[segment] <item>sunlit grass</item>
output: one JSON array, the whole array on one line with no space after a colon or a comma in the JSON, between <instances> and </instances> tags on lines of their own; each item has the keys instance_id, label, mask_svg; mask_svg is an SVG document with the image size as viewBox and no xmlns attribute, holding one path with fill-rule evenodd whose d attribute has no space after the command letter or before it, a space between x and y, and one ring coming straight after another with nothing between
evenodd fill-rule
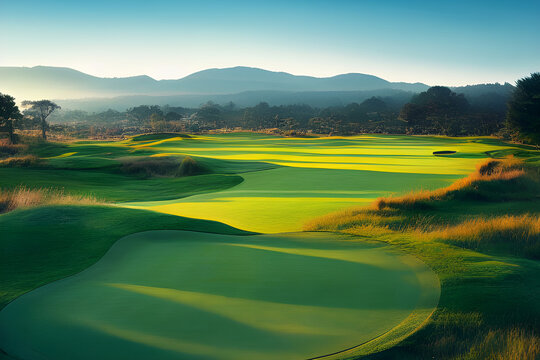
<instances>
[{"instance_id":1,"label":"sunlit grass","mask_svg":"<svg viewBox=\"0 0 540 360\"><path fill-rule=\"evenodd\" d=\"M540 258L540 216L536 215L528 215L514 216L508 215L498 217L488 218L480 217L464 221L457 225L451 226L429 233L432 237L446 241L455 245L469 248L477 250L483 250L493 248L501 248L515 254L521 254L528 257Z\"/></svg>"},{"instance_id":2,"label":"sunlit grass","mask_svg":"<svg viewBox=\"0 0 540 360\"><path fill-rule=\"evenodd\" d=\"M29 188L22 186L12 190L4 190L0 189L0 213L7 212L20 208L25 208L43 205L96 205L104 203L93 196L87 195L75 195L66 193L63 189L45 188Z\"/></svg>"}]
</instances>

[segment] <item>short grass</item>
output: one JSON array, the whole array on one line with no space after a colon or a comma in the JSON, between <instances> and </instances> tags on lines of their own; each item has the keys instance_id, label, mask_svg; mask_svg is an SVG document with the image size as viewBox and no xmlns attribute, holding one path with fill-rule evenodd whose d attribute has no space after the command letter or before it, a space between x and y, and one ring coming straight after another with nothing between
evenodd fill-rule
<instances>
[{"instance_id":1,"label":"short grass","mask_svg":"<svg viewBox=\"0 0 540 360\"><path fill-rule=\"evenodd\" d=\"M224 134L226 135L194 136L189 140L175 138L145 142L143 146L129 143L134 149L150 151L162 151L161 155L188 154L195 156L248 162L254 160L286 166L261 172L242 173L245 182L228 190L186 198L176 201L136 203L130 205L176 215L189 216L220 221L239 228L266 233L301 230L302 224L310 219L355 204L368 204L378 197L394 194L402 194L413 190L429 190L446 186L472 171L479 160L488 156L486 152L506 151L521 152L527 151L518 146L510 146L492 138L460 138L393 136L371 136L312 138L285 138L254 134ZM433 156L434 150L453 150L457 153L447 156Z\"/></svg>"},{"instance_id":2,"label":"short grass","mask_svg":"<svg viewBox=\"0 0 540 360\"><path fill-rule=\"evenodd\" d=\"M114 242L123 236L142 231L164 229L171 229L213 232L228 234L246 234L241 231L219 223L172 216L145 211L106 206L66 206L58 205L16 210L0 216L0 243L2 250L0 254L0 308L18 296L37 287L79 272L91 265L101 258Z\"/></svg>"},{"instance_id":3,"label":"short grass","mask_svg":"<svg viewBox=\"0 0 540 360\"><path fill-rule=\"evenodd\" d=\"M67 144L35 142L16 151L15 156L34 155L38 163L0 165L0 187L7 192L20 188L59 191L73 196L90 194L100 201L131 202L123 205L146 208L168 213L221 221L248 230L266 232L298 230L306 219L354 204L366 204L391 193L399 197L412 189L425 191L446 186L471 172L478 161L487 157L500 158L510 155L522 158L529 166L540 162L540 154L521 146L508 145L491 138L470 138L370 136L297 139L248 134L185 137L159 134L121 142L83 142ZM341 356L355 357L397 346L374 357L401 359L435 358L450 359L534 358L538 352L538 307L535 301L540 294L537 276L540 267L534 257L534 246L525 253L518 247L500 246L501 223L522 224L534 245L537 234L534 225L540 210L537 194L519 187L519 181L515 181L517 191L486 199L497 188L488 183L481 196L474 199L415 196L428 206L387 206L347 210L311 223L309 229L351 233L361 240L389 243L421 258L438 273L442 284L441 302L438 310L422 330L405 340L418 323L409 319L381 337ZM100 206L48 206L16 210L0 216L1 243L6 245L0 263L3 304L36 287L81 271L99 259L118 238L134 232L163 229L183 229L232 234L243 233L226 225L125 208ZM180 177L152 172L143 176L122 171L122 161L135 158L155 164L151 159L163 158L181 161L187 156L211 170L212 174ZM185 348L169 338L98 326L95 330L128 340L152 339L168 352ZM496 236L488 236L479 244L476 237L466 230L473 226L491 229ZM457 151L452 155L434 156L433 151ZM519 180L522 176L516 173L501 182ZM413 313L417 320L426 318Z\"/></svg>"},{"instance_id":4,"label":"short grass","mask_svg":"<svg viewBox=\"0 0 540 360\"><path fill-rule=\"evenodd\" d=\"M45 357L57 359L93 359L106 354L113 357L117 354L134 359L297 359L319 356L349 348L383 334L397 326L411 322L412 329L428 317L436 306L439 294L438 279L427 267L415 259L378 244L370 244L339 235L323 234L305 234L270 236L244 236L171 231L136 233L119 241L98 263L78 275L40 288L14 301L0 313L0 345L9 354L23 358L31 355L23 344L31 342L33 351Z\"/></svg>"},{"instance_id":5,"label":"short grass","mask_svg":"<svg viewBox=\"0 0 540 360\"><path fill-rule=\"evenodd\" d=\"M66 170L52 169L0 168L0 188L4 191L16 189L22 186L33 189L42 189L47 188L63 191L67 194L92 196L102 201L116 202L135 201L144 201L176 199L200 193L223 190L239 184L243 181L242 177L237 175L211 174L188 177L175 177L141 178L134 176L96 171Z\"/></svg>"}]
</instances>

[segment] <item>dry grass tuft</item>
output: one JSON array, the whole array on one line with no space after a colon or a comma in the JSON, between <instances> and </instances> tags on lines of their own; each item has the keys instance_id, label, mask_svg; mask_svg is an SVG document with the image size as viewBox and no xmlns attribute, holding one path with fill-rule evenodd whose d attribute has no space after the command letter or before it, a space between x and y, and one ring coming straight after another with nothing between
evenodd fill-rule
<instances>
[{"instance_id":1,"label":"dry grass tuft","mask_svg":"<svg viewBox=\"0 0 540 360\"><path fill-rule=\"evenodd\" d=\"M7 167L29 167L38 165L42 162L40 158L34 155L21 155L19 156L14 156L3 159L0 159L0 166Z\"/></svg>"},{"instance_id":2,"label":"dry grass tuft","mask_svg":"<svg viewBox=\"0 0 540 360\"><path fill-rule=\"evenodd\" d=\"M509 215L491 218L478 218L465 221L457 225L447 227L430 233L430 236L440 239L455 245L472 249L479 250L489 248L498 247L515 254L519 254L534 258L540 258L540 216L534 215L510 216Z\"/></svg>"},{"instance_id":3,"label":"dry grass tuft","mask_svg":"<svg viewBox=\"0 0 540 360\"><path fill-rule=\"evenodd\" d=\"M482 359L505 360L537 360L540 356L540 338L532 332L517 328L498 330L490 330L482 336L477 338L474 344L469 350L469 354L457 358L459 359Z\"/></svg>"},{"instance_id":4,"label":"dry grass tuft","mask_svg":"<svg viewBox=\"0 0 540 360\"><path fill-rule=\"evenodd\" d=\"M25 150L26 150L27 146L20 144L9 144L4 142L0 142L0 158L5 157L13 156L20 153Z\"/></svg>"},{"instance_id":5,"label":"dry grass tuft","mask_svg":"<svg viewBox=\"0 0 540 360\"><path fill-rule=\"evenodd\" d=\"M42 205L93 205L102 204L102 202L98 201L95 197L86 195L78 195L66 194L64 190L45 188L33 189L22 186L13 190L6 191L0 190L0 213L8 212L20 208L30 207Z\"/></svg>"}]
</instances>

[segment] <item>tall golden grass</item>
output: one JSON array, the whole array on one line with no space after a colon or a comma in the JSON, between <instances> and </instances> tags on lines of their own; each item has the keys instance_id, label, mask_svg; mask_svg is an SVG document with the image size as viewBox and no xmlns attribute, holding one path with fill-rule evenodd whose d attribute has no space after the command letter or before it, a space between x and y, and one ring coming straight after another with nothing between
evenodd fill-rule
<instances>
[{"instance_id":1,"label":"tall golden grass","mask_svg":"<svg viewBox=\"0 0 540 360\"><path fill-rule=\"evenodd\" d=\"M8 212L16 209L43 205L52 205L61 204L66 205L70 204L87 205L94 205L103 203L92 196L67 194L63 189L59 189L43 188L33 189L22 186L15 189L5 191L0 189L0 213Z\"/></svg>"},{"instance_id":2,"label":"tall golden grass","mask_svg":"<svg viewBox=\"0 0 540 360\"><path fill-rule=\"evenodd\" d=\"M537 360L540 356L540 337L530 331L518 328L513 328L509 329L494 329L490 330L486 333L477 336L470 349L468 349L468 353L457 357L457 359L469 360L478 359L509 360Z\"/></svg>"},{"instance_id":3,"label":"tall golden grass","mask_svg":"<svg viewBox=\"0 0 540 360\"><path fill-rule=\"evenodd\" d=\"M500 247L510 251L516 254L522 254L529 257L540 258L540 216L527 214L519 216L510 216L508 215L490 218L477 218L468 220L456 225L444 228L431 232L430 235L436 238L442 239L455 245L473 249L483 249L491 247Z\"/></svg>"},{"instance_id":4,"label":"tall golden grass","mask_svg":"<svg viewBox=\"0 0 540 360\"><path fill-rule=\"evenodd\" d=\"M447 200L455 198L466 200L480 200L507 199L509 191L515 197L519 192L527 190L533 187L539 188L538 180L531 177L526 170L524 162L518 159L511 157L503 159L488 159L478 164L476 171L468 176L457 181L447 187L435 190L425 190L414 192L398 197L391 197L379 198L372 204L372 208L379 210L387 208L392 209L421 209L430 207L430 202L435 201Z\"/></svg>"}]
</instances>

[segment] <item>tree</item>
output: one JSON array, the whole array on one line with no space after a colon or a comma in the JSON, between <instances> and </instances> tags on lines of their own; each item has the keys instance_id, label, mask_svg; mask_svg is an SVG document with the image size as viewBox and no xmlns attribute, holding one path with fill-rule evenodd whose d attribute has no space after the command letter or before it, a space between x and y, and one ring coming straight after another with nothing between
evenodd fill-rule
<instances>
[{"instance_id":1,"label":"tree","mask_svg":"<svg viewBox=\"0 0 540 360\"><path fill-rule=\"evenodd\" d=\"M141 106L134 107L127 110L126 113L127 117L133 122L139 125L147 124L150 120L152 114L164 115L160 108L156 105L151 106L145 105L139 105Z\"/></svg>"},{"instance_id":2,"label":"tree","mask_svg":"<svg viewBox=\"0 0 540 360\"><path fill-rule=\"evenodd\" d=\"M449 135L457 135L460 127L464 126L465 117L469 109L469 103L463 94L456 94L446 87L439 86L435 86L415 96L411 101L402 108L399 118L407 122L409 127L415 132L426 133L434 132L441 133L445 133Z\"/></svg>"},{"instance_id":3,"label":"tree","mask_svg":"<svg viewBox=\"0 0 540 360\"><path fill-rule=\"evenodd\" d=\"M0 93L0 129L4 130L8 133L10 141L12 144L16 143L16 138L14 132L16 126L18 121L23 117L15 103L15 99L9 95Z\"/></svg>"},{"instance_id":4,"label":"tree","mask_svg":"<svg viewBox=\"0 0 540 360\"><path fill-rule=\"evenodd\" d=\"M49 115L57 109L61 109L61 107L55 103L49 100L41 100L37 101L23 101L22 106L28 108L29 112L35 113L39 120L42 132L42 138L46 141L46 132L48 128L47 117L48 119Z\"/></svg>"},{"instance_id":5,"label":"tree","mask_svg":"<svg viewBox=\"0 0 540 360\"><path fill-rule=\"evenodd\" d=\"M517 131L520 137L537 145L540 145L540 73L532 73L529 77L518 80L516 84L516 88L508 104L507 119L507 128Z\"/></svg>"}]
</instances>

